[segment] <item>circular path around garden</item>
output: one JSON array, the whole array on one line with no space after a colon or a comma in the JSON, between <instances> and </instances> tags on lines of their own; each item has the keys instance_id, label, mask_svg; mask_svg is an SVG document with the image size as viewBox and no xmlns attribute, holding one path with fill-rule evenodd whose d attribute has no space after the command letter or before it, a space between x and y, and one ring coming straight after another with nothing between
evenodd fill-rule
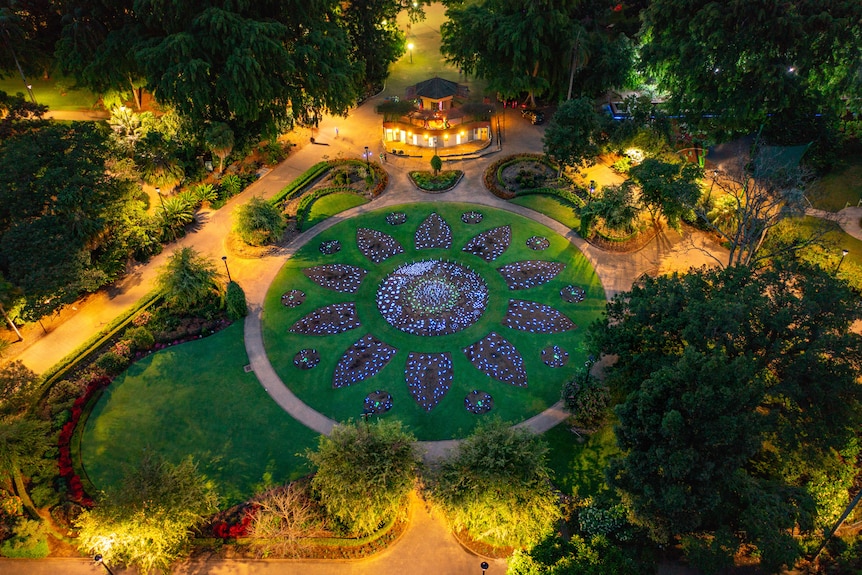
<instances>
[{"instance_id":1,"label":"circular path around garden","mask_svg":"<svg viewBox=\"0 0 862 575\"><path fill-rule=\"evenodd\" d=\"M485 413L528 426L541 418L548 429L566 417L559 404L559 388L583 361L549 360L547 348L560 356L582 358L584 327L604 309L605 293L589 261L569 240L544 226L504 211L475 204L446 204L419 203L375 210L357 208L355 217L344 217L303 237L270 286L260 322L260 310L253 310L246 322L246 344L253 369L266 390L292 416L317 432L328 433L335 423L367 413L398 417L414 431L426 447L444 448L471 431ZM589 296L572 302L560 295L574 283ZM285 306L284 294L302 292L306 299L295 307ZM318 247L337 239L343 249L328 255Z\"/></svg>"}]
</instances>

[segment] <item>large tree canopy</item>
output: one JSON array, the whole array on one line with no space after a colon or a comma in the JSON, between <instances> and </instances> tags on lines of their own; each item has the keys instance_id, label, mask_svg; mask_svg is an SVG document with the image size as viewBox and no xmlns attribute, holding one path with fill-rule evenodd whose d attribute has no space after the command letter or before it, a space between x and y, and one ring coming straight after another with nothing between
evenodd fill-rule
<instances>
[{"instance_id":1,"label":"large tree canopy","mask_svg":"<svg viewBox=\"0 0 862 575\"><path fill-rule=\"evenodd\" d=\"M239 2L220 1L194 2L186 0L139 0L128 5L83 2L68 14L59 51L63 65L81 81L95 89L120 89L142 77L159 102L173 106L181 114L195 120L225 122L239 133L277 129L297 118L305 119L319 112L344 113L353 101L358 68L351 60L348 38L337 17L338 4L330 0Z\"/></svg>"},{"instance_id":2,"label":"large tree canopy","mask_svg":"<svg viewBox=\"0 0 862 575\"><path fill-rule=\"evenodd\" d=\"M531 98L547 94L554 99L567 98L574 78L578 80L574 85L576 95L586 94L595 96L610 87L623 84L631 64L631 50L626 37L615 33L609 23L612 16L611 2L600 0L578 3L547 0L527 3L509 0L482 0L475 2L450 0L446 3L448 21L441 26L442 43L441 50L449 62L466 72L488 81L489 89L510 100L528 92Z\"/></svg>"},{"instance_id":3,"label":"large tree canopy","mask_svg":"<svg viewBox=\"0 0 862 575\"><path fill-rule=\"evenodd\" d=\"M657 79L661 88L668 93L673 110L686 114L691 122L699 122L703 114L719 114L722 124L743 129L754 129L771 114L780 115L788 109L804 107L809 114L836 108L849 89L859 90L859 70L862 65L862 3L855 0L793 0L781 2L770 0L653 0L644 14L645 40L641 54L644 62Z\"/></svg>"},{"instance_id":4,"label":"large tree canopy","mask_svg":"<svg viewBox=\"0 0 862 575\"><path fill-rule=\"evenodd\" d=\"M663 541L682 535L693 554L732 552L743 542L757 545L767 569L794 562L800 551L789 532L796 527L808 532L832 522L846 499L853 473L833 474L833 470L851 467L858 453L857 436L862 417L862 387L856 382L862 366L862 338L848 329L862 314L862 304L849 288L819 270L777 267L756 272L746 266L645 279L609 303L606 317L590 329L594 350L618 356L607 380L628 398L618 408L617 438L624 453L611 467L609 480L621 493L633 520L647 528L655 539Z\"/></svg>"}]
</instances>

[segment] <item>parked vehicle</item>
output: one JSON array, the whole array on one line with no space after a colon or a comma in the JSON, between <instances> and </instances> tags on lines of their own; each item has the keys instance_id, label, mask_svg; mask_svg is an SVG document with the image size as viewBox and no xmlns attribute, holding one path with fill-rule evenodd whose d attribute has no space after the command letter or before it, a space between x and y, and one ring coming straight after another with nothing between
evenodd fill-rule
<instances>
[{"instance_id":1,"label":"parked vehicle","mask_svg":"<svg viewBox=\"0 0 862 575\"><path fill-rule=\"evenodd\" d=\"M534 125L542 124L544 121L544 113L540 111L529 109L523 109L522 112L522 116L528 120Z\"/></svg>"}]
</instances>

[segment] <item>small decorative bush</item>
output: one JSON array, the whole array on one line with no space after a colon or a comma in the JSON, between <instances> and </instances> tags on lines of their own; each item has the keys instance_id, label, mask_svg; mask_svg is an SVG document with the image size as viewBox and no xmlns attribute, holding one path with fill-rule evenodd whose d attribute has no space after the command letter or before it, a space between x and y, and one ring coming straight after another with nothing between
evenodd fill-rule
<instances>
[{"instance_id":1,"label":"small decorative bush","mask_svg":"<svg viewBox=\"0 0 862 575\"><path fill-rule=\"evenodd\" d=\"M238 283L231 281L227 287L225 298L226 313L229 319L236 320L246 316L248 312L246 298L244 292Z\"/></svg>"},{"instance_id":2,"label":"small decorative bush","mask_svg":"<svg viewBox=\"0 0 862 575\"><path fill-rule=\"evenodd\" d=\"M234 230L247 245L258 246L274 243L281 239L286 225L283 214L278 207L256 196L236 210Z\"/></svg>"},{"instance_id":3,"label":"small decorative bush","mask_svg":"<svg viewBox=\"0 0 862 575\"><path fill-rule=\"evenodd\" d=\"M95 361L95 365L109 375L116 375L122 372L128 365L128 359L119 354L114 351L108 351L103 354Z\"/></svg>"},{"instance_id":4,"label":"small decorative bush","mask_svg":"<svg viewBox=\"0 0 862 575\"><path fill-rule=\"evenodd\" d=\"M18 520L14 528L12 537L0 544L0 554L6 557L35 559L47 557L49 551L47 542L45 524L39 521L22 518Z\"/></svg>"},{"instance_id":5,"label":"small decorative bush","mask_svg":"<svg viewBox=\"0 0 862 575\"><path fill-rule=\"evenodd\" d=\"M133 348L137 351L145 351L151 349L156 342L152 333L148 328L141 326L128 330L127 335Z\"/></svg>"},{"instance_id":6,"label":"small decorative bush","mask_svg":"<svg viewBox=\"0 0 862 575\"><path fill-rule=\"evenodd\" d=\"M148 311L144 310L139 313L132 321L134 326L144 326L148 324L152 318L152 314Z\"/></svg>"}]
</instances>

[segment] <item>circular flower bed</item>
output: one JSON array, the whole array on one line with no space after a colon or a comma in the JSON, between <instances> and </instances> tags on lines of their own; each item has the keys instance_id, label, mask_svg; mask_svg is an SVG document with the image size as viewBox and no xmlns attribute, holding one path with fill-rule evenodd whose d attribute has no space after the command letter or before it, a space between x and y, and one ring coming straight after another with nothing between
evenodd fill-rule
<instances>
[{"instance_id":1,"label":"circular flower bed","mask_svg":"<svg viewBox=\"0 0 862 575\"><path fill-rule=\"evenodd\" d=\"M582 288L575 286L571 285L567 285L561 290L560 295L563 300L570 303L578 303L583 301L585 297L585 292Z\"/></svg>"},{"instance_id":2,"label":"circular flower bed","mask_svg":"<svg viewBox=\"0 0 862 575\"><path fill-rule=\"evenodd\" d=\"M446 335L460 331L474 324L484 312L488 297L488 288L481 276L466 266L451 262L436 260L423 260L401 266L383 280L377 291L377 306L386 321L401 331L422 336Z\"/></svg>"},{"instance_id":3,"label":"circular flower bed","mask_svg":"<svg viewBox=\"0 0 862 575\"><path fill-rule=\"evenodd\" d=\"M365 409L374 414L380 414L389 411L393 405L391 394L382 390L375 390L375 391L367 395L364 400L364 405Z\"/></svg>"},{"instance_id":4,"label":"circular flower bed","mask_svg":"<svg viewBox=\"0 0 862 575\"><path fill-rule=\"evenodd\" d=\"M296 354L293 360L294 364L301 369L311 369L317 366L320 361L320 355L318 351L313 349L303 349Z\"/></svg>"},{"instance_id":5,"label":"circular flower bed","mask_svg":"<svg viewBox=\"0 0 862 575\"><path fill-rule=\"evenodd\" d=\"M341 250L341 242L338 240L329 240L320 243L319 248L321 252L326 255L330 255L336 253Z\"/></svg>"},{"instance_id":6,"label":"circular flower bed","mask_svg":"<svg viewBox=\"0 0 862 575\"><path fill-rule=\"evenodd\" d=\"M403 212L391 212L386 216L386 220L388 224L395 226L400 225L406 222L407 218L406 214Z\"/></svg>"},{"instance_id":7,"label":"circular flower bed","mask_svg":"<svg viewBox=\"0 0 862 575\"><path fill-rule=\"evenodd\" d=\"M493 409L494 403L492 396L484 391L474 390L466 396L464 402L466 410L474 414L483 414L488 412Z\"/></svg>"},{"instance_id":8,"label":"circular flower bed","mask_svg":"<svg viewBox=\"0 0 862 575\"><path fill-rule=\"evenodd\" d=\"M546 249L551 245L548 239L540 236L532 236L526 240L526 245L532 249L536 251L542 251Z\"/></svg>"},{"instance_id":9,"label":"circular flower bed","mask_svg":"<svg viewBox=\"0 0 862 575\"><path fill-rule=\"evenodd\" d=\"M303 303L305 299L306 295L303 291L295 289L285 293L281 296L282 303L287 307L293 308L297 307Z\"/></svg>"},{"instance_id":10,"label":"circular flower bed","mask_svg":"<svg viewBox=\"0 0 862 575\"><path fill-rule=\"evenodd\" d=\"M543 362L549 367L554 368L562 367L568 363L569 355L565 350L556 345L549 346L542 350L541 354Z\"/></svg>"},{"instance_id":11,"label":"circular flower bed","mask_svg":"<svg viewBox=\"0 0 862 575\"><path fill-rule=\"evenodd\" d=\"M463 213L461 217L461 221L466 224L476 224L480 223L483 219L483 214L479 212L475 211L469 211Z\"/></svg>"}]
</instances>

